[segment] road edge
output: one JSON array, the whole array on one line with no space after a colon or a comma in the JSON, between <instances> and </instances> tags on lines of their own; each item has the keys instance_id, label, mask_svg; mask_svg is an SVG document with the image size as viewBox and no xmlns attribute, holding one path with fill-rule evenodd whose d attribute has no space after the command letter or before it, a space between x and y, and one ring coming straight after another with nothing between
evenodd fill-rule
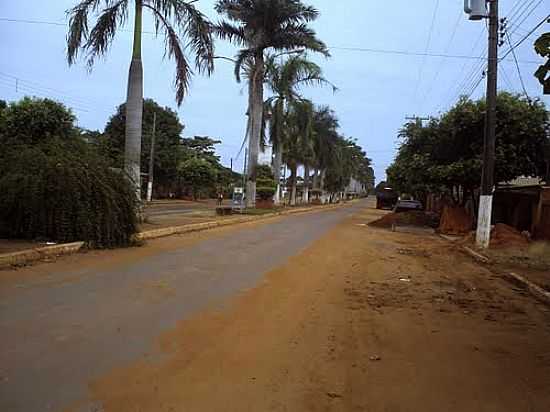
<instances>
[{"instance_id":1,"label":"road edge","mask_svg":"<svg viewBox=\"0 0 550 412\"><path fill-rule=\"evenodd\" d=\"M495 271L491 269L489 264L489 270L502 276L508 281L513 282L529 292L534 297L545 304L550 305L550 292L548 292L538 285L519 274L512 272ZM462 250L479 263L490 264L491 262L489 258L481 254L466 246L462 246Z\"/></svg>"},{"instance_id":2,"label":"road edge","mask_svg":"<svg viewBox=\"0 0 550 412\"><path fill-rule=\"evenodd\" d=\"M86 243L81 241L79 242L75 242L41 247L23 250L15 252L0 254L0 269L3 269L21 265L36 261L49 257L55 257L75 253L81 250Z\"/></svg>"},{"instance_id":3,"label":"road edge","mask_svg":"<svg viewBox=\"0 0 550 412\"><path fill-rule=\"evenodd\" d=\"M264 220L275 217L310 212L329 210L348 205L353 201L326 206L317 206L287 210L254 216L244 216L222 220L190 224L150 230L138 233L133 236L133 240L138 241L142 241L195 232L208 230L219 227L230 226L255 221ZM76 242L42 247L23 250L15 252L0 254L0 270L8 269L39 261L48 257L57 257L77 253L85 247L85 241Z\"/></svg>"}]
</instances>

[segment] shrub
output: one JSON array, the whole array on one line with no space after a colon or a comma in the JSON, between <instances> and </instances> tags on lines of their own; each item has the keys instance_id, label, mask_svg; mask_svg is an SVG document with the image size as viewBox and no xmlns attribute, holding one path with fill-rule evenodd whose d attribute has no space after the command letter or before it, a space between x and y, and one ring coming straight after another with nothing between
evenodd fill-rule
<instances>
[{"instance_id":1,"label":"shrub","mask_svg":"<svg viewBox=\"0 0 550 412\"><path fill-rule=\"evenodd\" d=\"M274 195L276 191L276 188L272 187L258 187L256 191L258 197L262 200L270 200Z\"/></svg>"},{"instance_id":2,"label":"shrub","mask_svg":"<svg viewBox=\"0 0 550 412\"><path fill-rule=\"evenodd\" d=\"M86 241L91 247L104 248L130 245L132 235L137 231L137 200L128 181L123 173L109 168L105 160L82 142L62 142L56 139L36 145L21 145L15 150L11 150L4 156L9 167L2 167L0 175L0 236L11 238L44 239L61 242Z\"/></svg>"},{"instance_id":3,"label":"shrub","mask_svg":"<svg viewBox=\"0 0 550 412\"><path fill-rule=\"evenodd\" d=\"M95 146L87 144L74 124L75 117L63 104L47 99L25 98L18 102L0 106L0 237L32 239L44 239L61 242L85 241L92 247L102 248L129 245L137 228L137 213L138 201L124 173L110 168L105 158L100 156Z\"/></svg>"}]
</instances>

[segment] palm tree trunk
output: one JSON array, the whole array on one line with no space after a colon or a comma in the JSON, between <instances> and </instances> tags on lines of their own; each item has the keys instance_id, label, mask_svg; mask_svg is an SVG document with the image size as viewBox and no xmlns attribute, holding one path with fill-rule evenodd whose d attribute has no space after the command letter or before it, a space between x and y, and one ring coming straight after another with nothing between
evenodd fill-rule
<instances>
[{"instance_id":1,"label":"palm tree trunk","mask_svg":"<svg viewBox=\"0 0 550 412\"><path fill-rule=\"evenodd\" d=\"M297 185L297 165L292 165L291 168L291 190L290 203L291 207L296 205Z\"/></svg>"},{"instance_id":2,"label":"palm tree trunk","mask_svg":"<svg viewBox=\"0 0 550 412\"><path fill-rule=\"evenodd\" d=\"M140 174L141 152L142 126L143 104L143 70L141 58L142 15L142 0L136 0L133 50L132 59L129 71L127 94L126 109L125 148L125 169L134 187L137 197L141 202L141 187Z\"/></svg>"},{"instance_id":3,"label":"palm tree trunk","mask_svg":"<svg viewBox=\"0 0 550 412\"><path fill-rule=\"evenodd\" d=\"M316 168L314 168L313 181L312 183L313 189L319 189L319 170Z\"/></svg>"},{"instance_id":4,"label":"palm tree trunk","mask_svg":"<svg viewBox=\"0 0 550 412\"><path fill-rule=\"evenodd\" d=\"M303 198L303 202L307 204L309 203L309 177L310 169L308 164L304 164L304 181Z\"/></svg>"},{"instance_id":5,"label":"palm tree trunk","mask_svg":"<svg viewBox=\"0 0 550 412\"><path fill-rule=\"evenodd\" d=\"M247 179L247 207L254 208L256 201L256 186L257 166L260 147L260 143L263 119L263 110L264 62L263 51L256 53L255 62L255 68L253 76L249 83L249 112L251 123L251 128L249 138L248 168Z\"/></svg>"},{"instance_id":6,"label":"palm tree trunk","mask_svg":"<svg viewBox=\"0 0 550 412\"><path fill-rule=\"evenodd\" d=\"M281 175L282 157L282 148L278 145L273 147L275 152L273 159L273 174L275 179L276 185L276 192L274 196L274 205L280 205L281 201L281 188L280 179Z\"/></svg>"},{"instance_id":7,"label":"palm tree trunk","mask_svg":"<svg viewBox=\"0 0 550 412\"><path fill-rule=\"evenodd\" d=\"M326 173L326 169L322 169L320 172L319 184L319 188L322 192L321 193L321 201L323 204L326 203L326 193L324 189L324 185Z\"/></svg>"}]
</instances>

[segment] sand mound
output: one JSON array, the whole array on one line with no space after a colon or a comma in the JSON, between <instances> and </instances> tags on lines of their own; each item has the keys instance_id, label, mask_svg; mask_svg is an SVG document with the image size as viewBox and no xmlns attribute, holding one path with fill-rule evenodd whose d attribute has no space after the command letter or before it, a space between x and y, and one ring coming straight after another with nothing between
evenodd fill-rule
<instances>
[{"instance_id":1,"label":"sand mound","mask_svg":"<svg viewBox=\"0 0 550 412\"><path fill-rule=\"evenodd\" d=\"M440 224L438 229L440 233L450 235L463 235L467 234L472 230L473 224L473 219L463 207L444 206L442 214Z\"/></svg>"},{"instance_id":2,"label":"sand mound","mask_svg":"<svg viewBox=\"0 0 550 412\"><path fill-rule=\"evenodd\" d=\"M520 232L514 228L505 224L499 223L492 228L491 234L490 247L491 249L518 248L528 247L529 243L528 239ZM472 231L466 235L459 243L465 245L475 245L476 235L476 231Z\"/></svg>"},{"instance_id":3,"label":"sand mound","mask_svg":"<svg viewBox=\"0 0 550 412\"><path fill-rule=\"evenodd\" d=\"M390 228L394 225L426 226L436 228L439 222L439 216L434 213L418 211L408 211L410 212L394 213L390 213L375 221L369 223L370 226L384 228Z\"/></svg>"},{"instance_id":4,"label":"sand mound","mask_svg":"<svg viewBox=\"0 0 550 412\"><path fill-rule=\"evenodd\" d=\"M492 230L491 234L491 238L490 247L518 247L527 246L529 242L523 234L514 228L505 224L497 223Z\"/></svg>"}]
</instances>

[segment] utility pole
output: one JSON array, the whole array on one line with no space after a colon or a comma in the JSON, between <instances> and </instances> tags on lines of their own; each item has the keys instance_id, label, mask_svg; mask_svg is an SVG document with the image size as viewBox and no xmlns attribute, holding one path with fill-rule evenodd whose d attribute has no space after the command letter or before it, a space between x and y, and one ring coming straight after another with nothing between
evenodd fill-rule
<instances>
[{"instance_id":1,"label":"utility pole","mask_svg":"<svg viewBox=\"0 0 550 412\"><path fill-rule=\"evenodd\" d=\"M154 168L154 155L156 128L156 111L153 114L153 124L151 140L150 154L149 165L148 177L147 194L147 201L150 202L152 201L153 182Z\"/></svg>"},{"instance_id":2,"label":"utility pole","mask_svg":"<svg viewBox=\"0 0 550 412\"><path fill-rule=\"evenodd\" d=\"M489 0L489 36L488 59L488 70L486 100L486 113L482 177L476 237L476 245L483 248L489 248L491 226L492 208L494 185L495 149L496 127L496 109L497 87L498 61L498 0Z\"/></svg>"},{"instance_id":3,"label":"utility pole","mask_svg":"<svg viewBox=\"0 0 550 412\"><path fill-rule=\"evenodd\" d=\"M498 32L499 28L498 11L498 0L465 0L465 11L470 14L470 20L476 20L489 19L488 56L487 88L486 93L486 108L482 176L476 235L476 245L481 248L489 248L490 238L494 183L495 153L496 121L496 108L498 65ZM486 3L489 3L489 13L486 12Z\"/></svg>"}]
</instances>

